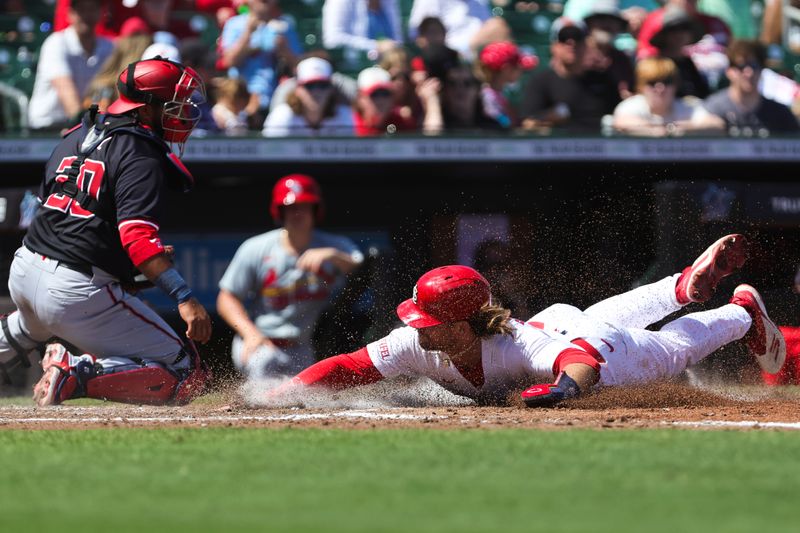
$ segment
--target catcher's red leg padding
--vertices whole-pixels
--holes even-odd
[[[206,385],[211,379],[212,375],[210,370],[201,359],[195,345],[192,341],[188,341],[184,348],[185,351],[188,351],[192,361],[189,375],[178,384],[174,394],[173,403],[177,405],[183,405],[187,404],[195,398],[199,396],[205,391]]]
[[[86,381],[86,397],[126,403],[133,403],[155,405],[162,405],[168,403],[172,398],[178,383],[178,379],[166,369],[154,366],[97,376]]]

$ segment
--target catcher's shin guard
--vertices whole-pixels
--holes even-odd
[[[193,345],[184,347],[184,356],[192,357],[189,369],[172,371],[159,362],[145,361],[137,368],[104,374],[100,368],[95,366],[95,358],[88,354],[77,357],[70,354],[63,345],[55,343],[48,346],[43,363],[45,374],[34,389],[34,398],[40,406],[61,404],[65,400],[86,397],[117,402],[154,405],[177,404],[182,405],[188,403],[203,392],[210,373],[200,359]]]
[[[58,343],[53,343],[47,346],[42,362],[43,375],[34,387],[33,400],[40,406],[57,405],[68,399],[86,396],[86,386],[88,381],[96,376],[95,358],[89,354],[78,356],[71,355],[64,346]]]
[[[211,371],[201,359],[195,345],[191,340],[188,340],[183,349],[184,353],[190,357],[190,366],[188,373],[177,386],[175,392],[173,399],[173,403],[177,405],[185,405],[203,393],[212,376]]]
[[[125,403],[135,403],[155,405],[173,404],[178,405],[185,405],[203,393],[212,374],[200,357],[195,345],[190,339],[184,346],[176,363],[189,356],[189,368],[177,370],[169,369],[157,362],[146,362],[142,368],[98,376],[89,382],[87,388],[87,396]]]
[[[169,403],[179,382],[176,376],[158,363],[149,362],[146,366],[139,368],[97,376],[87,382],[86,387],[86,397],[125,403],[156,405],[163,405]]]

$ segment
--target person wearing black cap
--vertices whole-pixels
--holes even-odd
[[[535,72],[525,88],[521,108],[524,129],[534,130],[553,127],[563,127],[570,131],[595,133],[599,132],[602,116],[611,112],[620,100],[617,86],[609,72],[587,70],[585,62],[586,46],[586,33],[583,25],[577,25],[566,19],[558,19],[553,25],[551,32],[551,61],[549,67]]]
[[[652,36],[649,42],[657,48],[657,56],[671,59],[676,65],[681,78],[677,90],[677,96],[695,96],[699,98],[706,98],[711,91],[707,80],[700,72],[692,59],[685,52],[686,47],[697,42],[703,37],[704,29],[699,19],[694,15],[682,7],[670,5],[664,11],[661,28]]]

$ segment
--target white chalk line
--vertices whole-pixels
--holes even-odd
[[[667,423],[676,426],[703,427],[714,427],[721,428],[728,427],[757,429],[762,428],[791,429],[800,429],[800,422],[770,422],[748,421],[717,421],[708,420],[706,421],[678,421]]]
[[[341,418],[383,420],[411,420],[444,419],[449,417],[442,415],[417,415],[394,413],[383,413],[364,411],[343,411],[330,413],[313,413],[278,415],[263,415],[259,416],[243,415],[193,416],[125,416],[103,417],[94,416],[86,417],[27,417],[23,418],[11,417],[0,417],[0,424],[39,423],[104,423],[108,422],[131,423],[155,422],[162,423],[213,423],[246,422],[299,421],[332,419]]]
[[[327,413],[297,413],[277,415],[223,415],[205,416],[183,415],[141,416],[73,416],[0,417],[0,425],[51,423],[73,424],[112,423],[132,424],[141,423],[175,423],[202,424],[246,422],[287,422],[298,421],[344,419],[420,421],[425,420],[446,420],[452,417],[445,415],[420,415],[362,410],[347,410]],[[763,422],[752,420],[735,421],[731,420],[673,421],[660,421],[663,426],[706,428],[787,429],[800,430],[800,422]],[[457,419],[462,423],[477,421],[472,417],[460,415]],[[496,424],[498,420],[476,419],[479,424]],[[558,419],[540,421],[544,423],[558,424]],[[62,409],[58,407],[53,410]]]

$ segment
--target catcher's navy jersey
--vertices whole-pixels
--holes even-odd
[[[121,243],[118,224],[131,219],[145,220],[157,225],[161,211],[166,185],[174,179],[177,168],[169,159],[167,145],[141,128],[135,134],[129,130],[117,129],[86,156],[77,176],[77,187],[96,199],[101,208],[94,213],[89,212],[73,199],[62,194],[56,180],[64,180],[64,173],[80,153],[79,148],[89,130],[84,126],[68,134],[55,149],[46,166],[46,173],[39,192],[40,207],[24,239],[24,244],[34,252],[75,265],[94,265],[124,281],[130,280],[135,270],[133,264]]]

